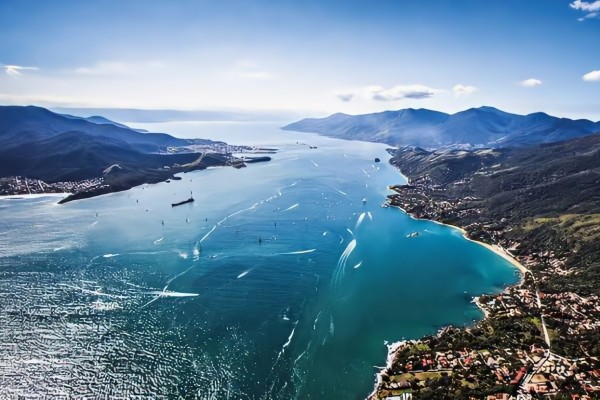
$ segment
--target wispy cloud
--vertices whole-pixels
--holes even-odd
[[[22,75],[21,71],[28,70],[39,70],[39,68],[35,67],[31,67],[15,65],[0,64],[0,67],[5,69],[5,73],[8,75],[13,76],[17,76]]]
[[[478,91],[479,89],[473,86],[464,85],[460,84],[458,84],[453,87],[453,90],[455,97],[460,97],[469,95]]]
[[[600,81],[600,70],[595,70],[583,75],[582,79],[585,81]]]
[[[569,4],[570,7],[576,10],[583,11],[587,13],[584,17],[578,19],[578,21],[583,21],[587,19],[597,18],[600,14],[600,0],[598,0],[591,2],[576,0]]]
[[[132,62],[110,61],[102,62],[89,66],[84,66],[76,68],[74,72],[79,75],[94,76],[108,76],[125,75],[136,74],[143,70],[160,68],[164,67],[163,63],[154,61],[144,62]]]
[[[355,94],[353,93],[340,93],[338,94],[337,95],[338,99],[344,102],[348,102],[352,100],[355,96]]]
[[[417,84],[413,85],[397,85],[387,89],[383,87],[375,85],[352,90],[343,91],[336,94],[337,98],[342,101],[348,102],[356,98],[362,98],[367,100],[382,101],[396,101],[404,99],[424,99],[432,97],[438,93],[442,92],[442,90],[432,88],[422,85]]]
[[[373,100],[382,101],[395,101],[407,98],[410,99],[424,99],[429,98],[442,91],[422,85],[409,85],[407,86],[399,85],[388,89],[376,86],[369,87],[368,90],[370,93]]]
[[[273,74],[261,68],[256,62],[249,60],[241,60],[234,64],[233,68],[231,70],[231,75],[240,78],[263,80],[272,78]]]
[[[93,106],[93,103],[88,103],[78,98],[73,98],[57,96],[33,94],[27,95],[23,95],[0,93],[0,104],[17,105],[34,104],[46,106],[83,106],[81,107],[89,106]]]
[[[521,81],[520,84],[523,88],[524,87],[530,88],[542,85],[542,81],[534,78],[532,78]]]

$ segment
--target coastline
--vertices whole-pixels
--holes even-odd
[[[391,207],[399,209],[413,219],[418,220],[427,221],[452,228],[460,232],[463,238],[486,248],[504,259],[513,265],[523,275],[527,273],[531,273],[532,272],[521,263],[506,249],[496,244],[491,245],[487,243],[470,238],[468,232],[464,228],[454,225],[445,223],[431,219],[419,218],[399,206],[393,205],[386,203],[386,207]]]
[[[135,187],[147,184],[156,184],[166,182],[170,180],[181,180],[181,174],[192,172],[227,167],[232,167],[237,168],[246,167],[246,164],[265,162],[271,161],[271,157],[257,157],[252,159],[243,161],[228,161],[221,164],[203,166],[194,166],[188,169],[172,170],[166,172],[162,171],[159,174],[156,170],[151,174],[147,174],[134,177],[125,182],[113,182],[101,187],[68,195],[59,201],[59,204],[64,204],[73,201],[96,197],[103,195],[125,191],[129,190]]]
[[[22,200],[39,198],[46,197],[58,197],[63,198],[67,197],[71,195],[71,193],[63,192],[65,193],[42,193],[26,194],[4,195],[0,195],[0,200]]]
[[[426,218],[419,218],[399,206],[390,204],[388,196],[388,200],[382,207],[391,207],[399,209],[411,218],[415,220],[427,221],[452,228],[460,232],[463,238],[486,248],[510,263],[514,267],[519,271],[520,275],[519,282],[511,285],[507,285],[504,290],[513,287],[519,287],[524,283],[526,274],[531,272],[504,248],[496,244],[493,245],[470,238],[468,232],[462,227]],[[397,351],[412,342],[420,340],[420,338],[415,340],[404,340],[391,343],[386,345],[388,349],[385,367],[380,367],[379,371],[375,373],[375,382],[373,390],[368,396],[366,400],[373,400],[377,399],[378,388],[383,380],[383,375],[388,375],[393,366]],[[483,318],[474,323],[477,324],[491,317],[491,313],[480,302],[480,296],[476,296],[471,300],[484,314]],[[442,331],[446,328],[442,328],[435,336],[439,336]]]

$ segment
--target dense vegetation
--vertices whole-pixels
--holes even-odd
[[[461,199],[459,207],[463,209],[473,208],[481,211],[450,221],[464,226],[474,223],[486,224],[487,228],[500,230],[505,240],[523,244],[520,248],[515,250],[516,254],[553,252],[553,259],[565,259],[565,265],[574,273],[553,276],[541,283],[541,289],[552,292],[570,290],[583,294],[600,294],[600,134],[567,141],[524,148],[469,151],[453,150],[432,152],[417,148],[402,148],[395,152],[392,161],[413,182],[427,179],[433,187],[439,186],[448,199]],[[534,268],[543,269],[548,266],[542,263]]]

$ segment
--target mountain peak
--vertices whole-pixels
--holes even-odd
[[[600,130],[596,123],[586,120],[561,119],[542,113],[534,113],[526,116],[506,112],[491,106],[482,106],[461,111],[451,115],[432,110],[411,108],[360,115],[335,114],[325,119],[307,119],[282,127],[287,130],[318,133],[329,136],[345,139],[381,142],[391,145],[411,145],[429,148],[460,146],[483,146],[496,147],[525,146],[540,143],[554,142],[591,134]]]

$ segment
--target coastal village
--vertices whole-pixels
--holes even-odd
[[[559,295],[544,295],[535,289],[535,283],[530,274],[517,286],[510,287],[498,295],[481,296],[474,301],[484,312],[487,318],[472,327],[464,329],[448,327],[441,330],[437,335],[419,340],[402,341],[388,346],[389,352],[387,366],[379,373],[375,390],[369,399],[450,398],[489,399],[531,399],[547,397],[577,399],[592,399],[600,396],[600,361],[595,357],[568,358],[553,352],[552,341],[557,338],[557,332],[548,326],[544,319],[560,315],[568,319],[569,334],[577,335],[583,331],[597,332],[600,328],[600,300],[595,296],[584,298],[573,293],[563,293]],[[567,397],[562,396],[562,392],[572,393]]]
[[[0,177],[0,196],[15,196],[49,194],[57,194],[61,193],[72,194],[96,191],[101,194],[110,191],[110,186],[105,180],[105,176],[113,171],[120,169],[120,165],[116,164],[107,168],[103,171],[98,171],[103,175],[95,178],[76,181],[46,182],[42,180],[20,176]],[[212,142],[208,144],[203,143],[180,147],[171,147],[167,148],[167,154],[197,153],[200,158],[194,163],[199,164],[206,155],[212,154],[225,156],[229,160],[226,164],[237,168],[244,167],[245,163],[261,161],[266,157],[258,158],[246,157],[245,154],[275,154],[276,149],[244,146],[229,145],[222,142]],[[163,166],[164,171],[172,170],[172,166]],[[245,155],[233,157],[233,154],[243,154]]]
[[[47,183],[41,180],[17,176],[15,177],[0,178],[0,196],[7,196],[56,193],[74,193],[104,187],[104,181],[103,177],[73,182],[65,182]]]
[[[377,375],[377,382],[369,400],[446,399],[462,399],[513,400],[546,398],[580,400],[600,398],[600,361],[596,355],[600,341],[600,300],[596,294],[583,295],[569,290],[545,292],[546,283],[553,277],[574,274],[566,265],[563,254],[545,249],[525,248],[510,235],[511,227],[501,221],[482,222],[483,208],[475,206],[477,198],[448,196],[448,185],[437,184],[426,175],[407,184],[389,187],[396,193],[389,196],[387,205],[400,208],[414,217],[442,222],[459,221],[464,230],[465,236],[492,248],[519,268],[522,277],[517,285],[506,288],[502,293],[477,297],[473,301],[487,317],[468,328],[446,327],[435,335],[416,340],[402,341],[388,345],[388,363]],[[453,182],[460,186],[465,182]]]

